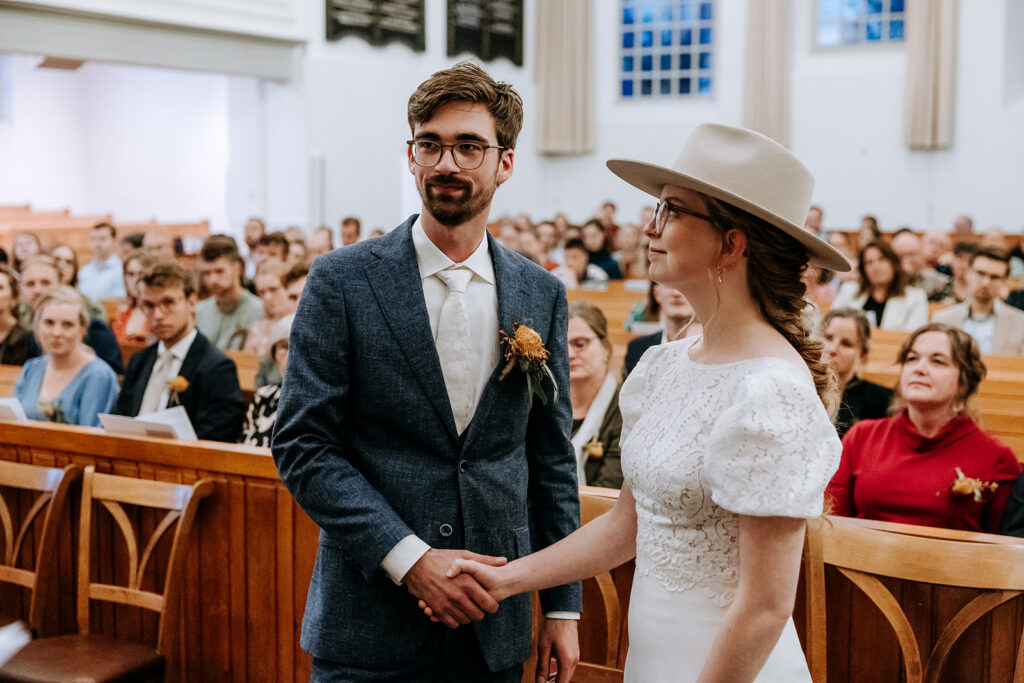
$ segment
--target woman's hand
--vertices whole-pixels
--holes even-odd
[[[467,559],[455,559],[446,574],[448,579],[453,579],[461,574],[466,574],[473,577],[495,600],[499,602],[516,593],[511,584],[511,579],[506,567],[498,567]],[[434,622],[440,621],[431,608],[424,600],[419,600],[418,606]]]

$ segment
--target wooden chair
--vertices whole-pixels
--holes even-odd
[[[3,542],[3,553],[0,557],[0,582],[22,587],[31,591],[28,610],[28,626],[34,632],[39,628],[55,563],[52,562],[60,520],[71,484],[80,478],[83,469],[78,465],[70,465],[63,469],[0,461],[0,488],[37,494],[32,502],[21,510],[15,495],[4,497],[0,490],[0,538]],[[41,515],[42,527],[38,537],[34,560],[30,568],[23,567],[21,560],[35,522]],[[0,613],[0,625],[16,619],[16,614]]]
[[[827,675],[827,653],[825,565],[831,565],[867,596],[883,615],[895,634],[902,655],[903,679],[909,683],[938,683],[951,649],[968,628],[992,610],[1024,593],[1024,542],[1012,538],[900,524],[832,517],[809,523],[805,566],[807,586],[807,656],[815,683],[825,683]],[[912,627],[910,616],[882,580],[898,579],[926,584],[967,588],[978,592],[947,623],[927,623],[919,633]],[[1024,681],[1024,641],[1023,637],[1017,647],[1014,682]],[[872,653],[850,653],[851,657],[869,657]],[[923,656],[919,644],[932,647]],[[997,680],[1011,680],[1008,674]]]
[[[0,669],[0,681],[15,683],[77,680],[98,683],[109,681],[145,681],[162,678],[175,622],[175,613],[180,601],[178,591],[188,535],[193,524],[199,501],[213,492],[214,484],[209,480],[201,480],[190,486],[95,473],[91,464],[84,471],[79,529],[77,583],[77,606],[78,634],[34,640]],[[102,601],[150,610],[160,615],[156,648],[107,636],[91,634],[90,601]],[[90,574],[93,549],[92,537],[100,507],[108,511],[123,536],[128,563],[127,585],[115,585],[92,580]],[[140,555],[136,533],[123,504],[169,511],[156,526]],[[143,584],[159,541],[175,524],[162,592],[145,590]]]

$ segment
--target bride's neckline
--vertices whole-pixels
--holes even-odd
[[[689,354],[693,346],[699,338],[698,335],[673,342],[670,344],[681,344],[686,343],[685,347],[681,349],[681,354],[686,364],[703,369],[725,369],[747,364],[766,361],[775,361],[788,364],[791,364],[784,359],[772,356],[764,356],[740,359],[722,363],[705,363],[694,360]]]

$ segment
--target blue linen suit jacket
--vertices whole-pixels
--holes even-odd
[[[559,400],[543,405],[528,392],[525,375],[516,369],[499,383],[500,362],[483,390],[475,415],[461,438],[456,430],[431,329],[411,234],[412,217],[388,235],[324,254],[313,265],[292,327],[289,357],[272,448],[283,482],[322,530],[303,623],[301,645],[314,656],[362,669],[398,669],[412,664],[433,629],[445,628],[426,619],[405,587],[395,585],[378,566],[384,557],[403,537],[414,533],[435,549],[462,549],[514,559],[557,541],[579,527],[579,511],[575,461],[568,435],[571,419],[568,382],[567,305],[563,285],[545,271],[487,237],[494,266],[500,327],[511,333],[513,322],[529,323],[541,335],[551,355],[548,364],[559,384]],[[494,671],[517,665],[528,657],[531,640],[531,608],[528,594],[504,600],[497,612],[472,625],[487,665]],[[577,582],[541,592],[542,610],[581,610],[581,588]]]

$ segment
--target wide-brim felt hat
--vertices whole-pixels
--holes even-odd
[[[812,199],[814,180],[810,172],[789,150],[764,135],[743,128],[707,123],[697,127],[687,140],[671,168],[629,159],[610,159],[606,166],[618,176],[635,187],[660,199],[662,190],[667,185],[678,186],[696,191],[746,211],[786,233],[808,250],[810,263],[835,271],[848,272],[853,266],[842,253],[803,227]]]

